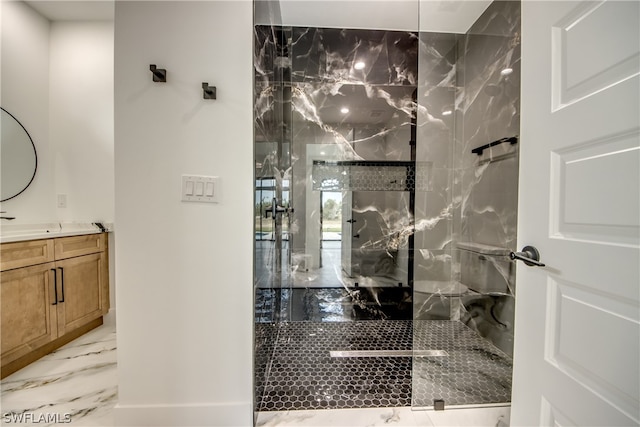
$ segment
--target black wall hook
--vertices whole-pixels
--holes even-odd
[[[158,69],[155,64],[150,64],[150,69],[153,74],[153,81],[156,82],[166,82],[166,69]]]
[[[202,83],[203,93],[203,99],[216,99],[216,87],[214,86],[209,86],[208,82],[204,82]]]

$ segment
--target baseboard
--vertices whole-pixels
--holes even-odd
[[[234,426],[245,427],[253,425],[253,410],[251,402],[233,403],[209,404],[159,405],[129,405],[117,404],[114,409],[115,425],[125,427],[146,427],[150,426],[185,427],[202,427],[209,426],[230,427]]]
[[[103,317],[103,324],[106,326],[115,326],[116,324],[116,310],[115,308],[111,308]]]

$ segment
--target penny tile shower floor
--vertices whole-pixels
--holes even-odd
[[[443,400],[445,406],[509,403],[511,390],[511,359],[463,324],[453,321],[368,320],[348,322],[285,322],[278,325],[268,323],[256,324],[256,336],[259,342],[272,344],[257,347],[256,384],[258,399],[258,411],[273,411],[334,408],[370,408],[410,406],[433,407],[435,400]],[[342,357],[332,357],[331,351],[342,352]],[[418,357],[410,357],[412,349]],[[271,364],[267,362],[271,353]],[[412,391],[412,371],[414,380]]]

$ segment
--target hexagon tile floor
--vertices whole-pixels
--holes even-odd
[[[364,408],[409,406],[434,407],[434,401],[443,401],[445,406],[502,404],[510,402],[511,386],[511,358],[460,322],[448,321],[369,320],[349,322],[287,322],[278,324],[256,324],[256,337],[261,337],[263,344],[257,346],[256,381],[257,411],[272,411],[335,408]],[[351,352],[345,357],[332,357],[331,351]],[[412,358],[397,352],[410,354],[411,350],[422,356]],[[412,388],[412,370],[414,379]]]

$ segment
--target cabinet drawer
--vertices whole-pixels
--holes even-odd
[[[54,244],[52,239],[46,239],[44,240],[37,240],[21,242],[7,243],[2,243],[0,251],[0,269],[3,271],[33,265],[54,261]]]
[[[94,234],[77,236],[65,237],[55,239],[55,259],[58,260],[95,253],[103,252],[106,248],[106,242],[104,233],[99,234]]]

